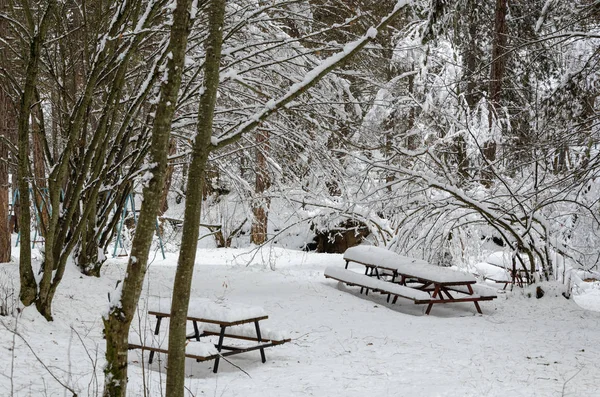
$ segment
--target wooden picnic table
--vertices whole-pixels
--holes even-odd
[[[191,341],[186,348],[186,355],[199,361],[216,360],[212,370],[215,374],[218,370],[220,358],[256,350],[260,350],[261,362],[266,363],[265,348],[285,343],[291,341],[282,334],[269,330],[261,330],[260,322],[269,318],[261,307],[237,307],[213,302],[206,299],[191,299],[190,303],[187,318],[192,324],[193,332],[186,337]],[[167,299],[161,299],[150,304],[148,314],[156,317],[157,321],[154,334],[159,336],[162,319],[170,317],[171,300]],[[151,365],[155,352],[168,353],[168,348],[162,347],[148,346],[141,344],[130,344],[130,348],[138,348],[150,351],[149,361]],[[241,347],[223,344],[227,338],[258,342],[258,345],[245,346]],[[211,350],[212,345],[201,341],[201,337],[218,336],[218,341]],[[228,350],[223,354],[222,350]]]
[[[423,260],[402,256],[382,248],[371,246],[356,246],[348,249],[344,255],[347,270],[350,261],[365,266],[365,275],[382,279],[388,276],[392,277],[387,281],[430,293],[430,299],[426,300],[420,299],[414,303],[428,303],[426,314],[429,314],[434,304],[458,302],[473,302],[478,312],[482,314],[478,301],[495,299],[496,295],[481,285],[476,287],[477,280],[472,275],[429,264]],[[397,302],[398,294],[394,298],[393,303]]]

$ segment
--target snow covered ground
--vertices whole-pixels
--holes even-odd
[[[424,315],[424,307],[405,301],[390,306],[382,296],[363,297],[356,288],[340,286],[322,276],[326,266],[344,266],[341,255],[316,254],[274,248],[260,252],[252,258],[240,249],[203,249],[199,251],[193,284],[194,297],[263,307],[270,316],[264,327],[289,331],[293,342],[266,350],[267,362],[262,364],[257,350],[230,359],[247,373],[226,362],[221,362],[218,374],[212,374],[212,362],[197,363],[189,359],[187,367],[187,389],[194,396],[588,396],[597,396],[600,383],[600,284],[588,283],[573,300],[566,300],[552,284],[542,284],[548,294],[540,300],[526,296],[532,291],[519,289],[499,294],[497,300],[481,303],[484,315],[477,315],[473,304],[461,303],[435,306],[429,316]],[[32,308],[27,308],[18,317],[0,316],[0,396],[70,396],[61,383],[77,392],[78,396],[101,395],[104,346],[101,315],[107,308],[108,295],[124,272],[125,258],[110,259],[99,279],[82,277],[73,267],[69,269],[55,299],[54,322],[48,323]],[[165,261],[159,254],[150,266],[138,320],[131,334],[148,334],[155,323],[142,312],[145,302],[154,297],[169,297],[177,256],[169,253]],[[163,355],[149,367],[139,351],[130,351],[129,396],[164,396],[165,362]],[[17,290],[17,263],[0,265],[0,289],[4,300],[11,289]]]

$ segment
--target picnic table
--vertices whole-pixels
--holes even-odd
[[[262,364],[266,362],[264,349],[291,341],[284,333],[261,328],[260,322],[269,318],[262,307],[234,306],[223,303],[218,303],[205,299],[192,299],[190,301],[187,319],[193,325],[193,332],[186,337],[191,342],[186,345],[186,356],[200,361],[215,360],[212,372],[217,373],[221,358],[256,350],[260,351]],[[170,317],[171,302],[168,298],[149,303],[148,314],[156,317],[155,336],[159,336],[162,320]],[[140,349],[150,351],[149,364],[152,363],[155,353],[168,353],[168,347],[140,344],[129,344],[130,349]],[[234,339],[257,342],[258,344],[247,346],[234,346],[225,344],[226,339]],[[219,341],[215,344],[202,341],[202,337],[217,336]]]
[[[458,302],[473,302],[478,313],[482,314],[479,301],[496,299],[495,293],[487,287],[478,285],[476,280],[472,275],[459,272],[446,268],[430,265],[425,261],[399,255],[382,248],[371,246],[359,246],[350,248],[344,253],[345,269],[327,268],[325,272],[325,277],[332,278],[347,284],[361,287],[361,293],[365,288],[368,294],[369,289],[388,294],[388,302],[393,295],[393,304],[400,297],[411,300],[418,304],[427,304],[426,314],[430,314],[433,305]],[[365,266],[365,271],[363,275],[348,270],[348,265],[352,262]],[[380,282],[375,284],[368,280],[374,278]],[[385,284],[402,287],[400,290]],[[421,293],[416,295],[415,290]]]
[[[503,269],[507,272],[510,278],[509,283],[502,279],[498,280],[490,277],[484,277],[492,281],[505,284],[505,289],[508,283],[522,287],[530,283],[533,276],[528,269],[523,266],[529,267],[529,261],[526,257],[524,260],[524,264],[519,261],[509,252],[498,251],[491,254],[486,258],[485,263],[487,263],[498,268]]]

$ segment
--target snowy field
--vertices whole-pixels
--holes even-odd
[[[435,305],[430,316],[424,315],[424,307],[405,301],[390,306],[382,296],[363,297],[355,288],[341,286],[322,277],[325,266],[344,266],[341,255],[307,253],[280,249],[265,250],[252,258],[239,249],[203,249],[199,251],[193,284],[193,297],[264,307],[269,316],[264,327],[288,331],[293,342],[266,349],[267,362],[262,365],[258,351],[232,357],[231,361],[244,371],[222,360],[218,374],[212,374],[212,362],[187,361],[187,386],[190,395],[199,396],[583,396],[599,396],[600,378],[600,284],[590,284],[576,299],[566,300],[553,285],[542,285],[548,291],[544,299],[527,298],[527,291],[517,288],[512,292],[500,293],[495,301],[481,303],[484,314],[478,316],[472,303]],[[101,396],[104,348],[101,315],[107,308],[108,295],[124,272],[125,258],[110,259],[100,279],[82,277],[72,266],[58,290],[54,306],[54,322],[48,323],[30,307],[17,317],[1,316],[0,396],[71,396],[64,386],[71,388],[80,396]],[[158,255],[149,268],[140,314],[131,334],[147,334],[156,322],[144,314],[143,307],[149,297],[169,297],[177,256],[169,253],[165,261]],[[164,396],[165,361],[162,355],[149,368],[140,351],[129,351],[129,396]],[[17,263],[0,266],[0,278],[3,294],[17,285]]]

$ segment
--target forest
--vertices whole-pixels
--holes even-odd
[[[96,327],[104,340],[99,396],[125,396],[128,388],[128,340],[148,278],[149,265],[158,258],[173,258],[172,309],[168,327],[168,364],[164,396],[194,395],[185,386],[186,315],[195,290],[192,281],[208,240],[217,249],[249,249],[254,259],[270,249],[336,254],[360,243],[374,245],[437,265],[467,271],[484,257],[483,245],[507,253],[526,281],[534,286],[552,282],[567,299],[583,279],[600,279],[600,0],[113,0],[0,0],[0,264],[15,265],[13,297],[0,279],[0,316],[15,317],[25,308],[48,322],[60,321],[59,295],[77,296],[61,282],[75,269],[84,284],[102,280],[109,267],[120,266],[122,273],[112,285],[107,308]],[[118,251],[128,255],[115,266]],[[266,260],[266,272],[278,267]]]

